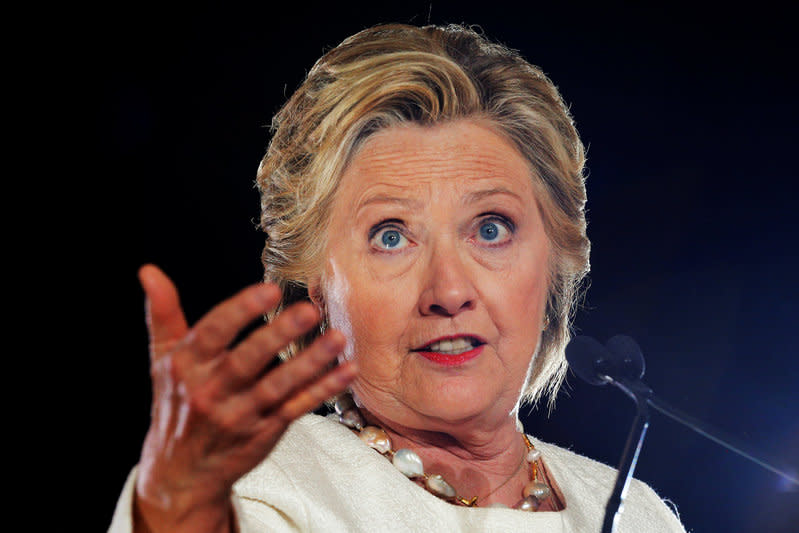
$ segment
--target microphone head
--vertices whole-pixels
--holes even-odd
[[[627,377],[634,379],[640,379],[645,374],[645,363],[641,348],[633,338],[625,335],[616,335],[608,340],[606,344],[607,350],[611,353],[615,363]]]
[[[611,364],[614,357],[608,350],[608,349],[592,337],[584,336],[575,336],[569,343],[566,348],[566,358],[572,370],[583,380],[593,385],[606,385],[606,380],[600,376],[609,374],[605,371]]]

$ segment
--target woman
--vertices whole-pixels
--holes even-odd
[[[248,288],[215,308],[190,329],[183,317],[174,285],[155,266],[141,268],[140,278],[147,296],[154,390],[153,418],[138,465],[124,490],[111,529],[115,531],[514,531],[598,531],[615,476],[613,469],[523,435],[516,417],[521,402],[553,398],[566,370],[563,354],[576,291],[589,266],[584,214],[583,148],[563,101],[548,78],[517,55],[461,27],[380,26],[360,32],[323,56],[275,120],[274,136],[257,175],[267,242],[264,254],[267,284]],[[684,531],[678,520],[648,486],[632,484],[619,531]],[[270,321],[231,348],[239,331],[264,312]],[[304,414],[338,394],[334,418]],[[269,362],[280,352],[286,361],[274,369]]]

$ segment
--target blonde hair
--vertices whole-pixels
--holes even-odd
[[[262,211],[260,226],[267,236],[263,257],[266,280],[277,283],[283,291],[281,306],[272,316],[293,302],[309,299],[306,282],[320,271],[326,239],[327,215],[343,170],[361,145],[373,132],[404,123],[427,125],[470,117],[490,124],[496,132],[508,138],[532,167],[531,179],[540,203],[546,232],[552,244],[546,316],[548,320],[523,398],[533,404],[548,394],[551,405],[567,371],[564,351],[570,337],[570,325],[582,280],[589,269],[589,242],[586,235],[584,168],[584,149],[569,113],[554,84],[536,67],[529,64],[517,52],[490,42],[469,28],[457,25],[416,27],[403,25],[381,25],[356,33],[319,59],[295,93],[273,119],[273,136],[257,175]],[[282,355],[289,358],[320,333],[316,330],[289,346]]]

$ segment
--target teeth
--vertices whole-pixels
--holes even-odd
[[[474,340],[467,338],[455,338],[457,339],[439,341],[431,344],[425,348],[425,351],[437,352],[452,355],[459,354],[470,350],[475,347]]]

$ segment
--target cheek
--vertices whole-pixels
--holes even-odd
[[[518,350],[520,357],[528,357],[533,354],[540,337],[540,330],[544,315],[547,293],[547,277],[543,264],[538,268],[522,271],[517,271],[518,274],[502,281],[494,287],[492,298],[500,332],[507,343],[513,346],[513,354]]]
[[[330,327],[343,332],[348,340],[344,356],[348,359],[357,357],[362,370],[383,368],[388,372],[390,368],[395,368],[403,355],[407,352],[408,342],[406,333],[410,320],[410,299],[401,297],[407,295],[408,291],[397,289],[395,285],[375,282],[365,275],[358,284],[339,281],[328,285],[338,290],[329,290],[330,300],[328,315]],[[364,279],[370,281],[364,284]],[[341,290],[346,286],[348,290]]]
[[[405,335],[409,322],[409,315],[403,301],[398,301],[398,294],[393,292],[380,294],[377,290],[364,292],[372,297],[350,302],[349,308],[352,319],[352,332],[357,342],[356,349],[360,355],[367,355],[371,352],[381,353],[383,357],[391,357],[402,348],[406,342]]]

